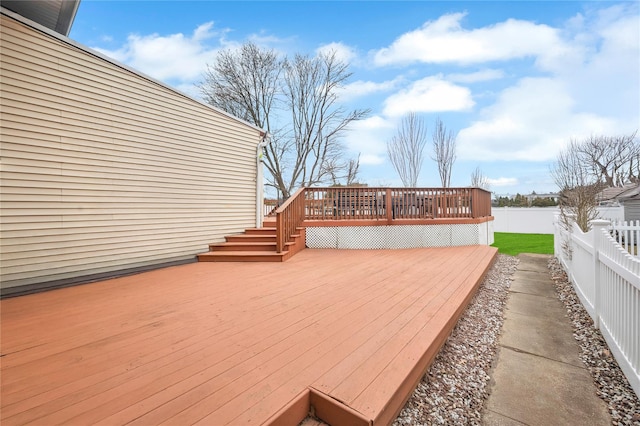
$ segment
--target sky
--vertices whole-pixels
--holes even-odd
[[[594,135],[626,135],[640,128],[640,2],[592,1],[445,1],[252,1],[102,1],[82,0],[69,37],[195,98],[201,98],[196,85],[202,81],[202,73],[221,49],[234,49],[249,41],[289,56],[334,50],[341,59],[349,63],[352,76],[340,93],[340,103],[347,109],[365,108],[372,110],[366,119],[353,123],[343,139],[349,157],[360,157],[359,180],[373,186],[403,186],[386,153],[386,143],[394,136],[403,116],[414,111],[425,121],[430,136],[437,117],[457,135],[457,153],[450,186],[470,186],[472,171],[477,168],[488,178],[491,190],[498,195],[552,192],[558,190],[549,173],[557,154],[572,138],[578,140]],[[417,186],[436,187],[441,185],[429,140]]]

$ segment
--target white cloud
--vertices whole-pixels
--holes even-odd
[[[548,161],[554,159],[558,151],[573,137],[579,138],[593,134],[612,132],[616,129],[615,120],[589,113],[577,111],[575,103],[560,80],[549,78],[524,78],[515,86],[502,91],[495,104],[481,111],[482,119],[461,130],[458,135],[458,150],[460,158],[487,161],[505,160]]]
[[[384,114],[390,116],[399,116],[409,112],[433,112],[456,111],[463,111],[471,109],[474,104],[470,89],[443,80],[439,77],[426,77],[413,83],[408,88],[401,90],[397,93],[390,96],[386,99],[384,105]]]
[[[495,69],[485,69],[473,73],[451,74],[446,75],[445,78],[448,81],[456,83],[475,83],[501,79],[505,76],[504,71]]]
[[[360,158],[360,164],[365,165],[379,165],[384,163],[385,159],[384,155],[380,154],[372,154],[362,153],[359,158]]]
[[[469,30],[462,28],[461,22],[467,13],[455,13],[442,16],[435,21],[428,21],[419,29],[403,34],[388,47],[378,50],[374,55],[374,64],[379,65],[405,64],[414,62],[471,64],[498,60],[502,61],[519,58],[532,57],[555,57],[566,55],[569,49],[560,37],[558,30],[548,26],[527,21],[512,19],[486,27]]]
[[[634,121],[635,128],[639,126],[640,108],[639,96],[640,90],[640,20],[637,12],[621,6],[616,6],[582,17],[580,27],[574,29],[574,38],[583,44],[584,55],[579,60],[567,65],[560,62],[549,64],[558,78],[565,82],[567,88],[578,104],[586,106],[594,113],[620,117],[625,121]]]
[[[373,116],[366,119],[354,122],[350,124],[349,129],[345,137],[345,144],[350,151],[360,153],[360,163],[363,165],[378,165],[384,163],[386,158],[386,142],[394,132],[396,127],[395,123],[380,116]]]
[[[354,62],[357,58],[357,52],[351,47],[339,42],[333,42],[320,46],[316,51],[316,53],[323,54],[327,54],[333,52],[335,53],[337,59],[345,63],[350,63]]]
[[[402,80],[402,76],[397,78],[379,83],[371,81],[365,81],[359,80],[344,86],[340,91],[339,97],[342,101],[349,100],[377,93],[390,91],[396,88]]]
[[[220,45],[226,45],[224,38],[225,31],[214,31],[212,22],[208,22],[197,27],[189,37],[179,33],[164,36],[157,34],[144,35],[132,34],[128,36],[126,44],[117,50],[110,50],[98,48],[94,49],[157,79],[164,81],[174,79],[178,81],[193,81],[199,78],[206,67],[206,63],[212,60]],[[214,41],[219,46],[211,47],[208,42],[213,38],[218,38]]]
[[[501,177],[497,178],[487,178],[488,183],[492,187],[498,187],[513,186],[518,185],[519,182],[517,178],[513,177]]]
[[[553,58],[549,56],[535,65],[548,72],[548,77],[542,78],[523,77],[513,86],[505,89],[499,94],[494,104],[481,110],[478,119],[458,134],[459,156],[464,158],[488,161],[497,160],[552,161],[561,147],[572,138],[580,139],[593,134],[612,134],[629,133],[640,127],[640,48],[638,11],[624,6],[615,6],[574,17],[568,21],[564,31],[565,38],[571,39],[573,56]]]
[[[265,32],[261,32],[256,34],[252,34],[248,36],[248,40],[253,43],[261,47],[269,49],[273,48],[276,46],[280,46],[281,48],[292,41],[292,38],[281,38],[271,34]],[[276,48],[276,51],[281,53],[282,49]],[[239,47],[240,45],[238,42],[237,44]]]

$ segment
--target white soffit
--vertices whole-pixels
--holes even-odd
[[[10,10],[45,27],[65,36],[69,35],[80,1],[80,0],[1,0],[2,7]]]

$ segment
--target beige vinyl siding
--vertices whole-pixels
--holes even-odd
[[[0,252],[2,288],[41,283],[194,258],[195,254],[206,251],[209,243],[223,240],[225,236],[255,225],[256,205],[256,174],[255,151],[260,139],[259,130],[85,50],[3,15],[0,27],[2,56],[0,63],[1,93],[1,247]]]
[[[640,220],[640,200],[634,200],[627,200],[623,202],[624,212],[624,221],[636,221]]]

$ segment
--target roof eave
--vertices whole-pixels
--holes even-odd
[[[62,35],[68,36],[70,32],[81,0],[61,0],[29,1],[3,0],[1,6],[5,8]]]

